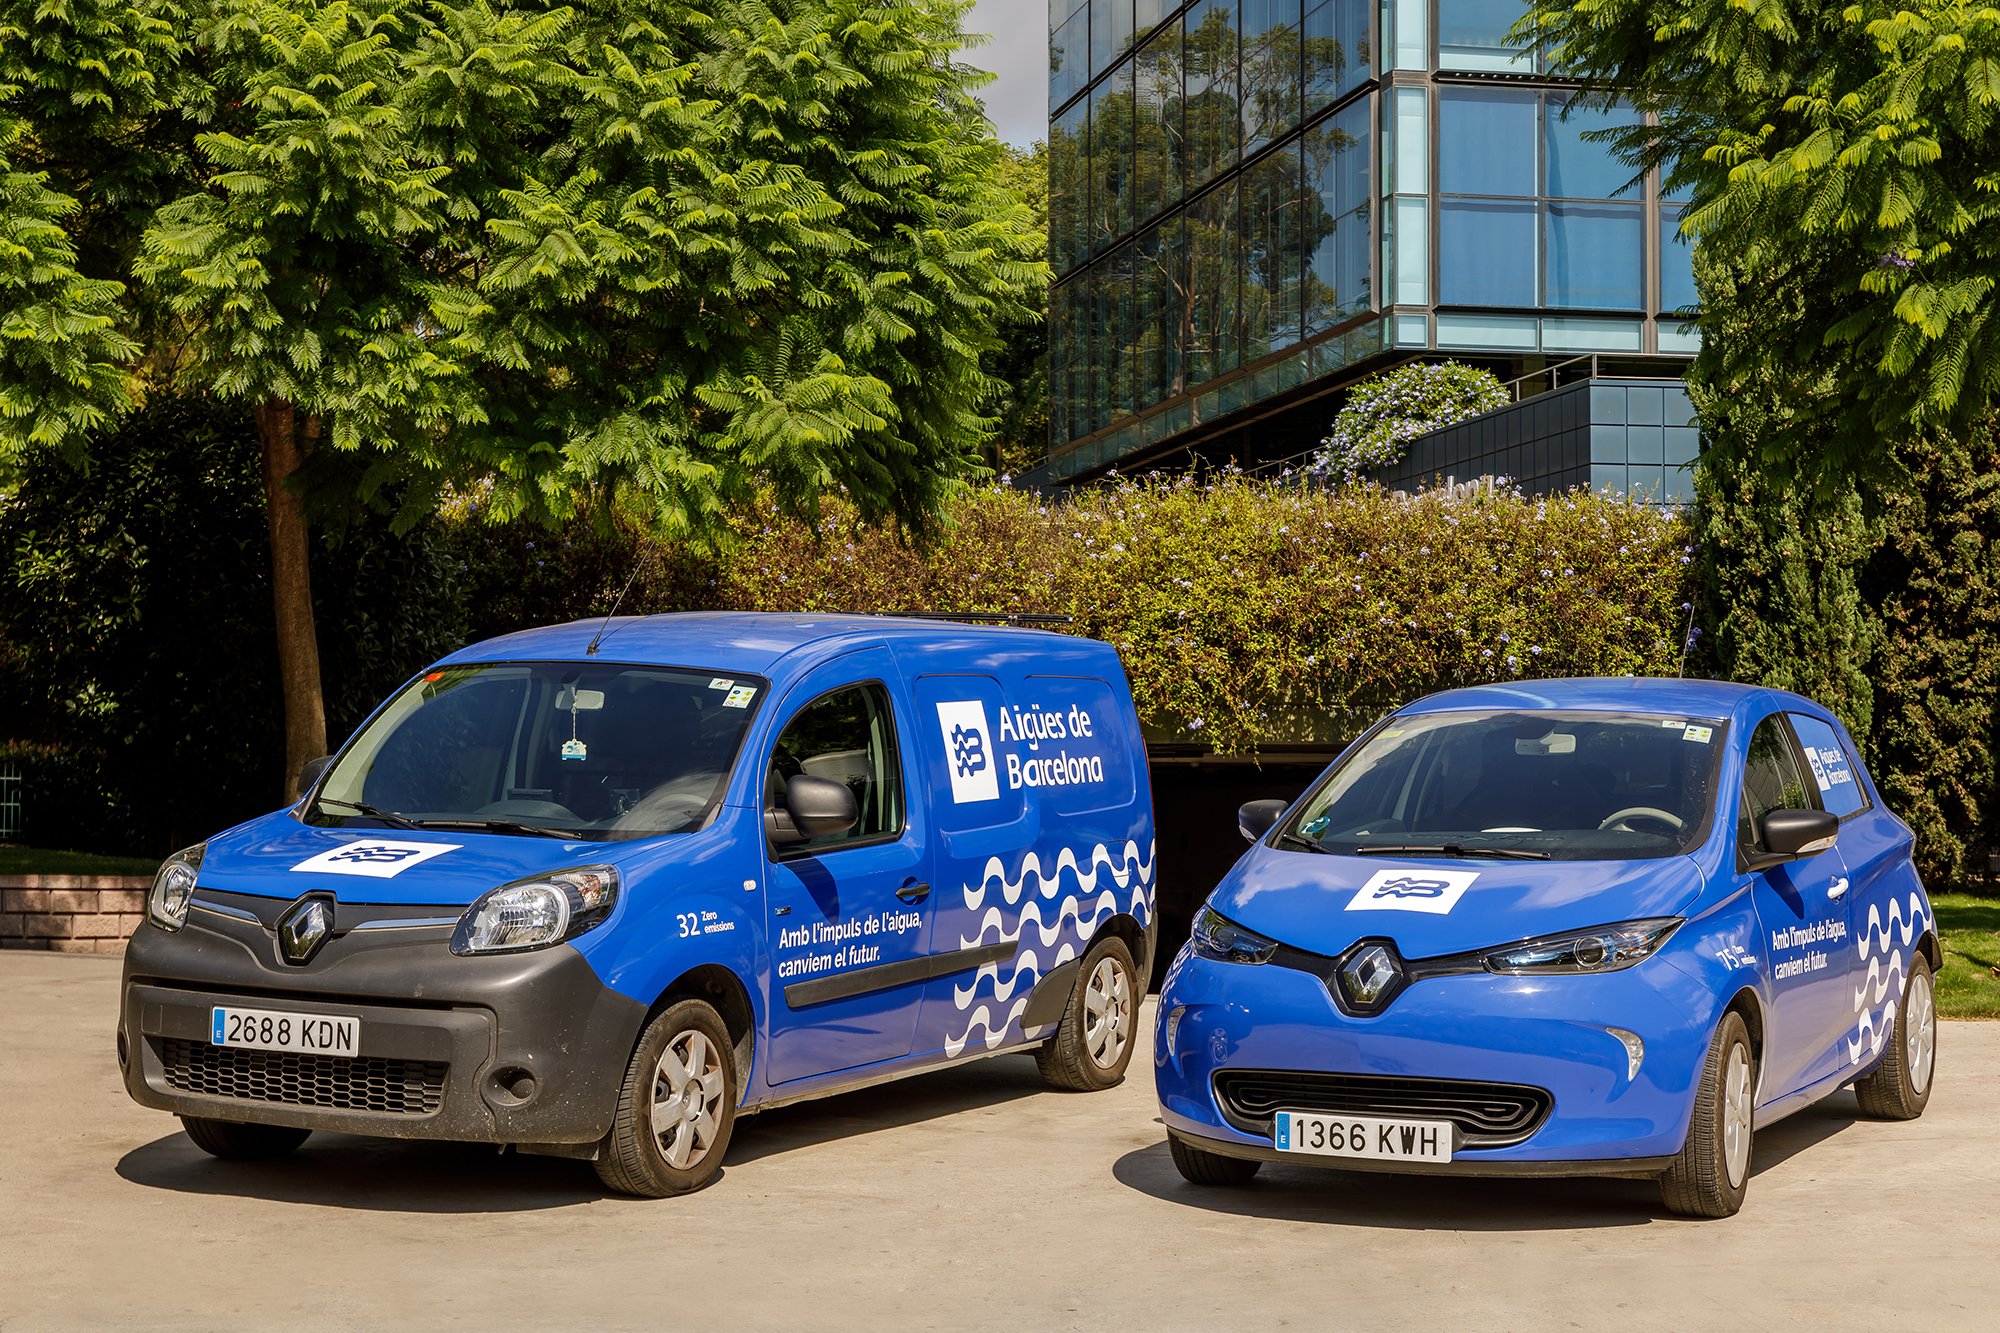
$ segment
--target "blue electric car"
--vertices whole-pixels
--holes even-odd
[[[1347,750],[1298,801],[1247,804],[1238,819],[1252,846],[1211,895],[1165,980],[1158,1011],[1156,1082],[1175,1164],[1191,1182],[1243,1184],[1268,1160],[1390,1171],[1658,1177],[1669,1210],[1698,1217],[1734,1214],[1748,1187],[1751,1132],[1852,1083],[1864,1113],[1901,1120],[1921,1115],[1931,1090],[1936,1030],[1932,978],[1942,959],[1929,901],[1911,862],[1912,832],[1885,807],[1838,720],[1798,695],[1727,684],[1632,678],[1527,682],[1437,694],[1385,718]]]
[[[1035,630],[868,617],[705,614],[578,623],[507,636],[461,650],[413,678],[306,780],[300,802],[179,853],[162,867],[126,959],[118,1050],[131,1096],[179,1115],[193,1142],[216,1156],[251,1159],[291,1152],[314,1130],[485,1142],[591,1160],[611,1188],[652,1197],[697,1189],[719,1169],[736,1115],[993,1053],[1032,1049],[1051,1084],[1088,1091],[1123,1078],[1153,941],[1154,833],[1143,749],[1125,675],[1109,645]]]

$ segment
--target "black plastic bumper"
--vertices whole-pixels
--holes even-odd
[[[1449,1162],[1391,1161],[1283,1152],[1270,1145],[1240,1143],[1175,1129],[1168,1132],[1189,1146],[1221,1156],[1261,1162],[1319,1167],[1332,1170],[1429,1175],[1539,1178],[1591,1177],[1649,1179],[1658,1177],[1674,1165],[1675,1157],[1558,1160],[1488,1159],[1470,1155],[1458,1156]]]
[[[449,953],[450,926],[404,926],[375,930],[343,930],[305,967],[283,964],[266,922],[198,907],[178,933],[143,924],[126,950],[120,1032],[126,1087],[139,1104],[186,1115],[392,1137],[540,1145],[588,1145],[606,1135],[646,1006],[607,988],[577,951],[565,945],[512,956],[459,957]],[[360,1019],[358,1056],[289,1056],[210,1046],[211,1010],[218,1005]]]

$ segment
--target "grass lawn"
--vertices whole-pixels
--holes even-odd
[[[109,875],[152,875],[159,867],[158,860],[114,856],[83,852],[42,849],[0,844],[0,875],[38,874]]]
[[[1941,1017],[2000,1019],[2000,979],[1992,971],[2000,961],[2000,899],[1960,894],[1940,894],[1932,897],[1945,956],[1945,967],[1936,980],[1936,997]]]

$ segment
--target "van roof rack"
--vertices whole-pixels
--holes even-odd
[[[1015,627],[1050,625],[1071,625],[1075,618],[1067,614],[1045,613],[986,613],[964,612],[890,611],[863,611],[856,614],[896,618],[911,618],[935,620],[958,623],[992,623]]]

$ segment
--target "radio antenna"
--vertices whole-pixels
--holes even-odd
[[[595,656],[624,597],[629,591],[646,565],[649,552],[645,552],[636,560],[632,571],[624,585],[614,599],[605,618],[585,650],[586,656]]]

